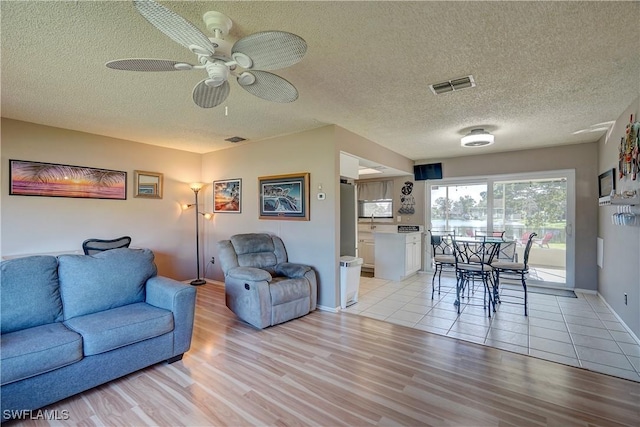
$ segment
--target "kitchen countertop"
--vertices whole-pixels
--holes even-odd
[[[414,233],[424,233],[424,228],[422,225],[418,226],[420,231],[410,232],[398,232],[398,226],[411,226],[412,224],[374,224],[375,228],[371,229],[371,225],[367,223],[367,224],[362,223],[358,225],[358,232],[361,233],[374,233],[372,234],[381,233],[409,234]]]

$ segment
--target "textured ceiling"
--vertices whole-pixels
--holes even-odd
[[[207,32],[201,16],[210,9],[227,14],[235,23],[227,39],[231,41],[262,30],[284,30],[300,35],[309,45],[303,62],[274,72],[295,84],[301,96],[291,104],[276,104],[254,97],[231,80],[231,93],[224,105],[204,110],[192,103],[191,90],[204,77],[204,71],[149,73],[117,71],[104,67],[108,60],[128,58],[160,58],[195,63],[195,56],[150,25],[128,1],[1,1],[1,104],[4,117],[202,153],[233,146],[223,139],[241,135],[249,143],[334,123],[415,160],[597,141],[605,131],[573,133],[616,118],[640,93],[640,2],[314,2],[190,1],[161,3]],[[473,74],[478,87],[436,96],[432,94],[427,85]],[[483,127],[496,135],[495,145],[482,148],[461,148],[458,140],[472,128]]]

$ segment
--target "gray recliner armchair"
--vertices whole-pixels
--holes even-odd
[[[310,266],[287,262],[287,255],[283,242],[279,237],[267,234],[250,233],[231,236],[229,240],[218,241],[220,263],[225,277],[225,294],[227,307],[244,321],[260,329],[303,316],[316,309],[317,299],[317,282],[316,273]]]

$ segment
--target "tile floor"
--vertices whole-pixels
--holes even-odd
[[[640,382],[640,345],[597,295],[576,292],[577,298],[560,297],[529,292],[529,317],[524,316],[521,296],[523,291],[501,290],[502,302],[490,319],[482,306],[483,292],[481,286],[471,298],[465,298],[462,302],[460,316],[453,304],[455,300],[455,278],[442,276],[441,294],[431,299],[431,274],[419,274],[401,282],[365,277],[361,277],[358,303],[347,307],[346,312],[357,314],[426,331],[583,368]]]

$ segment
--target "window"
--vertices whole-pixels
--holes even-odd
[[[372,181],[357,184],[358,204],[358,218],[393,218],[393,180],[387,180],[385,181]]]
[[[365,200],[358,200],[358,214],[359,218],[393,218],[393,201],[390,199],[384,199],[380,200],[369,201]]]

